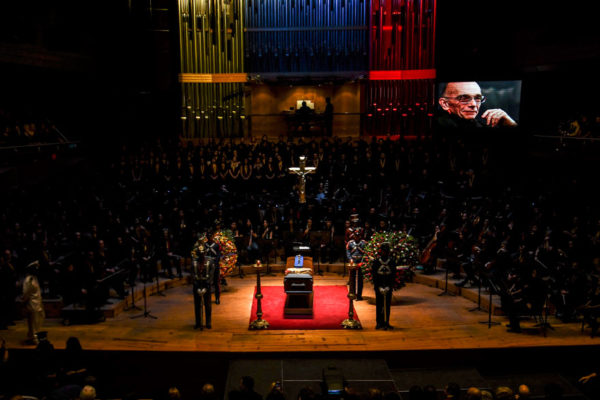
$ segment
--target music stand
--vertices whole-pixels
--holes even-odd
[[[545,338],[547,335],[547,329],[555,330],[554,329],[554,328],[548,321],[548,301],[550,294],[546,294],[545,300],[544,303],[544,311],[541,315],[541,321],[533,327],[537,327],[542,329]]]
[[[245,275],[243,271],[241,262],[239,260],[239,256],[237,262],[236,260],[237,269],[237,273],[229,275],[229,276],[234,277],[238,276],[240,279],[244,279]]]
[[[316,275],[323,276],[323,275],[320,269],[321,247],[321,231],[311,231],[308,240],[307,244],[310,250],[310,253],[313,258],[313,263],[315,258],[317,258],[317,270],[315,273]]]
[[[321,247],[319,244],[318,249],[317,267],[316,275],[321,276],[323,276],[323,274],[320,269],[320,265],[321,251]]]
[[[147,318],[157,319],[159,318],[151,314],[147,307],[147,301],[146,284],[147,283],[143,282],[143,288],[144,308],[144,312],[141,314],[134,316],[130,317],[130,319],[133,319],[142,317]]]
[[[137,307],[135,303],[135,294],[134,296],[135,288],[135,282],[129,282],[128,281],[131,292],[131,305],[125,308],[124,307],[124,311],[129,311],[133,309],[135,309],[141,311],[141,308]]]
[[[488,320],[486,321],[479,321],[480,324],[486,324],[488,325],[488,329],[490,329],[492,325],[500,325],[500,322],[492,321],[491,316],[492,318],[492,295],[495,291],[495,293],[499,293],[500,292],[496,285],[493,282],[489,277],[487,277],[487,281],[489,289],[489,293],[488,316]],[[480,276],[480,280],[481,282],[481,278]]]
[[[245,275],[242,268],[242,264],[240,260],[241,258],[242,246],[241,239],[238,237],[234,237],[234,243],[235,247],[239,250],[236,262],[237,269],[237,273],[229,275],[229,276],[234,277],[238,276],[241,280],[242,279],[246,276]]]
[[[481,287],[482,287],[481,283],[482,279],[481,280],[482,272],[482,266],[480,265],[478,269],[478,294],[477,307],[475,307],[469,310],[469,312],[478,311],[484,311],[481,307]]]
[[[455,296],[455,294],[448,291],[448,287],[449,271],[449,267],[446,263],[445,282],[445,288],[443,292],[438,294],[438,296],[444,296],[446,295],[451,296]]]
[[[166,294],[162,291],[160,290],[159,277],[158,271],[157,269],[156,278],[156,291],[150,295],[152,296],[156,295],[157,296],[161,296],[166,297]]]

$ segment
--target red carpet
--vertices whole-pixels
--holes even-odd
[[[284,316],[284,307],[286,296],[283,286],[261,286],[261,290],[263,295],[262,303],[263,317],[269,324],[269,329],[278,330],[342,329],[341,322],[348,318],[348,307],[347,288],[344,284],[335,286],[314,286],[313,316]],[[256,319],[256,298],[254,298],[251,310],[250,322]],[[355,309],[354,311],[354,319],[358,319]]]

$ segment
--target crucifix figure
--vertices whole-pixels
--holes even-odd
[[[306,167],[306,156],[299,156],[299,167],[288,167],[290,173],[299,175],[300,181],[300,185],[299,190],[300,194],[299,199],[299,203],[302,204],[306,203],[306,175],[310,174],[315,172],[316,167]]]

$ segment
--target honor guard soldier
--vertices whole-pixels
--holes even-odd
[[[193,290],[194,300],[195,322],[194,329],[203,329],[203,312],[206,323],[205,325],[207,329],[211,329],[211,279],[210,266],[206,259],[204,254],[206,249],[205,245],[199,241],[192,250],[193,266]]]
[[[206,263],[210,264],[210,268],[211,274],[210,276],[212,280],[211,284],[215,294],[215,302],[217,305],[220,304],[220,269],[219,265],[220,255],[220,250],[219,243],[214,241],[214,232],[208,232],[207,235],[207,241],[205,245],[205,250],[204,254]]]
[[[346,255],[350,263],[349,267],[350,281],[355,284],[349,286],[355,289],[356,300],[359,301],[363,300],[362,296],[363,284],[363,274],[360,265],[363,259],[366,242],[358,238],[353,235],[346,245]]]
[[[351,225],[345,229],[345,239],[346,245],[353,237],[358,238],[362,240],[364,237],[364,232],[363,228],[359,226],[359,218],[358,214],[352,214],[350,217],[350,221]]]
[[[391,253],[390,244],[386,242],[380,246],[380,256],[372,263],[372,273],[374,284],[376,303],[376,329],[393,329],[389,322],[391,303],[396,274],[396,262],[393,258]]]

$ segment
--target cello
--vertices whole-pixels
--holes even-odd
[[[421,265],[423,265],[425,271],[431,271],[431,259],[432,255],[431,254],[433,250],[437,245],[437,235],[440,230],[438,226],[436,226],[435,232],[432,238],[428,243],[423,250],[421,254],[420,261]]]

